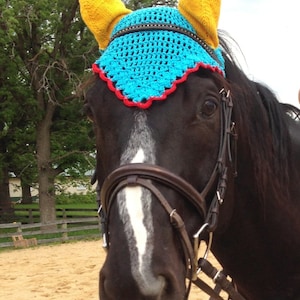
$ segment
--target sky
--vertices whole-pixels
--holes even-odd
[[[272,90],[281,102],[290,103],[299,108],[298,96],[298,92],[300,88],[300,0],[287,0],[283,1],[275,0],[221,0],[221,13],[219,21],[219,29],[225,30],[238,43],[243,55],[239,55],[238,48],[234,51],[245,73],[252,79],[265,84]]]

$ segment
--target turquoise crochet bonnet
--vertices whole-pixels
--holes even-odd
[[[132,12],[126,16],[115,26],[108,46],[93,66],[93,71],[98,74],[102,80],[106,81],[108,86],[124,104],[141,108],[148,108],[154,100],[165,100],[169,94],[175,91],[178,84],[185,81],[190,73],[197,72],[201,67],[225,76],[224,60],[220,48],[213,49],[200,39],[191,25],[180,13],[177,9],[168,7],[155,7],[142,9]]]

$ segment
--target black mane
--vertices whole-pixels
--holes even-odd
[[[263,202],[266,191],[272,192],[274,199],[282,200],[282,195],[286,195],[286,188],[289,181],[289,172],[288,174],[289,163],[288,159],[290,150],[290,141],[288,131],[287,117],[286,110],[269,88],[262,84],[249,79],[240,68],[231,50],[228,40],[228,36],[223,34],[219,39],[225,61],[226,78],[230,84],[234,103],[234,117],[239,129],[239,139],[247,139],[251,160],[253,163],[253,173],[257,181],[258,192]]]

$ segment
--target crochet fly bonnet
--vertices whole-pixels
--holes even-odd
[[[224,60],[218,44],[217,27],[220,9],[220,0],[201,0],[197,1],[181,0],[178,5],[178,9],[163,6],[143,9],[132,12],[126,8],[122,2],[117,0],[80,0],[81,13],[85,22],[95,36],[103,55],[93,64],[93,71],[99,74],[100,78],[105,81],[112,92],[128,106],[134,106],[146,109],[156,100],[164,100],[170,94],[176,90],[178,84],[185,81],[190,73],[197,72],[201,67],[225,76]]]

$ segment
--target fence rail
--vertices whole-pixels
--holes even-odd
[[[63,218],[63,219],[70,218],[75,218],[80,217],[84,218],[95,217],[97,216],[97,209],[95,208],[56,208],[56,215],[58,219]],[[39,208],[23,208],[25,207],[20,208],[16,206],[14,208],[15,214],[18,218],[22,218],[22,223],[28,223],[30,224],[39,222],[40,214]]]
[[[42,244],[56,242],[62,242],[73,239],[81,239],[86,238],[99,237],[100,233],[100,223],[98,217],[86,217],[82,218],[74,218],[70,219],[68,218],[62,219],[46,225],[48,229],[50,225],[56,229],[50,229],[44,230],[45,224],[40,223],[24,224],[18,222],[14,223],[0,224],[0,240],[11,238],[10,242],[6,241],[0,243],[0,248],[9,247],[13,247],[14,245],[12,237],[16,235],[21,235],[26,238],[27,237],[36,237],[38,244]],[[89,231],[90,229],[91,233],[71,236],[70,233],[74,232]],[[53,233],[59,235],[58,237],[53,237]],[[3,232],[8,230],[10,232]]]

